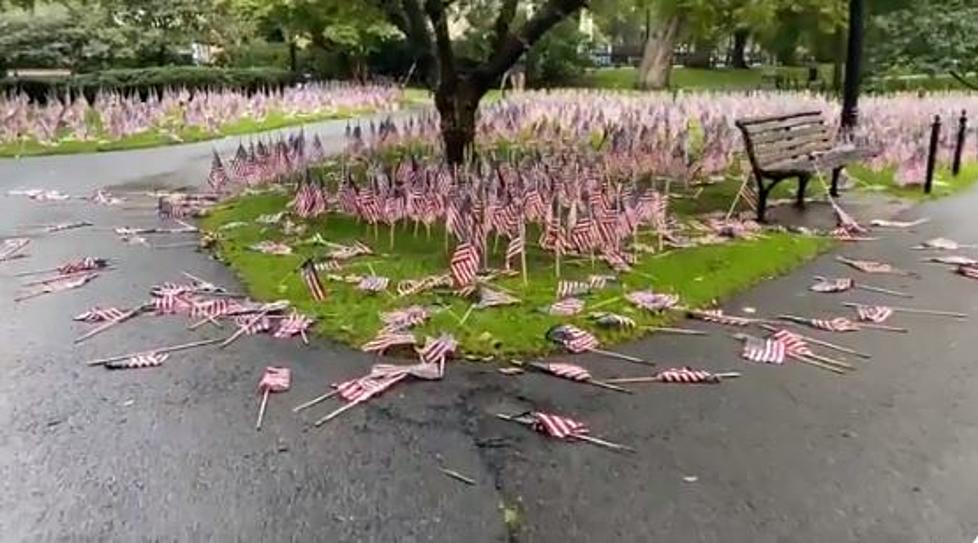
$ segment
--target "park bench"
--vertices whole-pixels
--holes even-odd
[[[866,150],[850,145],[837,145],[831,129],[825,122],[820,111],[806,111],[796,113],[739,120],[735,123],[742,132],[747,153],[758,188],[757,209],[758,220],[763,222],[769,193],[781,181],[792,178],[798,178],[797,206],[803,207],[806,186],[813,175],[832,171],[831,196],[838,196],[839,173],[847,164],[871,156]],[[766,186],[764,180],[771,180]]]

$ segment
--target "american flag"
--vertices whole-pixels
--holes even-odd
[[[569,363],[549,363],[536,366],[542,370],[559,377],[581,382],[586,382],[591,380],[592,376],[587,369],[577,365]]]
[[[340,246],[332,250],[328,255],[329,258],[336,260],[347,260],[359,256],[372,254],[372,249],[361,242],[355,240],[351,245],[345,246]]]
[[[89,310],[75,316],[72,320],[86,322],[102,322],[118,320],[124,316],[127,313],[115,307],[99,308],[101,307],[94,307]]]
[[[135,369],[161,366],[167,359],[169,355],[164,353],[144,353],[135,355],[127,359],[109,362],[103,365],[108,369]]]
[[[90,271],[107,268],[109,264],[108,259],[87,257],[76,260],[67,262],[61,265],[57,269],[58,273],[65,275],[86,271]]]
[[[655,377],[659,382],[668,383],[691,384],[714,384],[722,382],[720,377],[706,370],[694,370],[688,367],[672,368],[662,370],[656,373]]]
[[[785,329],[778,329],[771,335],[771,339],[784,344],[786,354],[797,357],[802,357],[811,356],[814,354],[802,336]]]
[[[525,245],[524,232],[521,230],[519,235],[515,236],[510,239],[506,249],[505,264],[506,269],[512,269],[514,260],[522,254],[525,250]]]
[[[821,293],[832,293],[848,291],[854,287],[854,280],[850,278],[842,278],[828,279],[822,278],[810,287],[809,290]]]
[[[959,266],[972,266],[970,267],[978,266],[978,260],[968,257],[956,255],[951,255],[949,256],[938,256],[927,259],[928,262]]]
[[[892,316],[894,312],[892,308],[885,306],[860,305],[862,304],[856,306],[856,308],[859,320],[869,322],[878,323],[882,323]]]
[[[785,359],[786,351],[784,343],[771,339],[764,339],[751,336],[744,336],[744,343],[742,353],[742,357],[750,361],[777,364],[783,364]]]
[[[409,328],[424,323],[430,316],[430,312],[422,306],[415,305],[406,308],[387,312],[381,314],[381,320],[384,324],[386,329],[391,330],[399,330]]]
[[[406,374],[398,376],[393,375],[381,377],[374,377],[370,375],[340,383],[335,386],[339,395],[348,402],[353,403],[357,403],[365,401],[376,395],[380,394],[405,377]]]
[[[518,304],[520,300],[504,292],[489,288],[484,286],[480,286],[479,291],[480,301],[474,306],[477,308],[484,308],[509,305]]]
[[[580,436],[588,434],[589,430],[587,426],[583,423],[566,417],[540,412],[533,412],[531,415],[533,419],[532,429],[558,439],[574,439]]]
[[[271,328],[271,320],[264,316],[259,317],[248,315],[234,316],[234,322],[245,335],[253,335],[269,331]]]
[[[306,332],[314,322],[314,320],[300,313],[294,311],[279,322],[279,326],[272,336],[276,338],[287,338],[299,335],[306,341]]]
[[[388,349],[395,346],[416,345],[416,340],[413,334],[406,332],[388,329],[386,328],[381,330],[375,338],[361,346],[361,351],[370,352],[382,353]]]
[[[587,282],[563,280],[558,282],[556,289],[556,297],[560,299],[568,297],[589,294],[592,288],[591,284]]]
[[[39,296],[44,294],[60,292],[81,287],[98,277],[98,273],[88,273],[84,275],[75,277],[74,276],[52,279],[43,283],[36,289],[28,294],[16,298],[15,301],[18,301]]]
[[[447,357],[455,353],[458,344],[452,335],[443,334],[437,338],[427,337],[424,346],[417,350],[420,359],[422,363],[443,365]]]
[[[456,249],[451,258],[450,270],[453,280],[454,287],[462,287],[470,285],[475,282],[476,277],[479,266],[480,257],[478,252],[474,246],[468,242],[462,242]]]
[[[208,184],[213,191],[220,192],[226,185],[230,183],[230,179],[216,150],[214,150],[211,168],[207,180]]]
[[[956,273],[966,277],[974,279],[978,279],[978,265],[959,265],[956,269]]]
[[[389,284],[390,279],[386,277],[376,276],[366,276],[357,284],[357,289],[368,292],[380,292],[386,290]]]
[[[259,393],[274,392],[283,392],[289,390],[291,382],[291,373],[288,368],[280,367],[266,367],[259,382],[258,389]]]
[[[655,293],[648,291],[637,291],[631,292],[625,295],[626,300],[639,307],[653,312],[659,311],[673,307],[679,303],[679,296],[674,294],[665,294]]]
[[[612,275],[590,275],[588,278],[588,282],[592,290],[599,290],[605,288],[609,282],[613,282],[617,280],[617,277]]]
[[[635,321],[629,317],[613,313],[596,313],[591,315],[592,320],[600,326],[608,328],[621,328],[626,329],[633,328],[637,325]]]
[[[310,296],[316,301],[323,301],[326,297],[326,293],[319,278],[315,265],[311,259],[304,262],[300,268],[300,274],[310,293]]]
[[[570,316],[575,315],[583,311],[586,303],[581,299],[569,297],[559,300],[548,307],[547,314],[558,316]]]
[[[226,298],[219,298],[207,300],[189,300],[190,306],[190,316],[194,318],[199,318],[204,317],[208,319],[213,319],[225,316],[233,309],[235,304],[230,300]]]
[[[877,261],[850,259],[846,257],[838,256],[837,260],[858,270],[867,273],[909,275],[908,272],[898,269],[889,264]]]
[[[590,351],[596,348],[600,345],[596,337],[588,332],[569,324],[553,326],[545,335],[552,342],[559,344],[572,353],[580,353]]]
[[[190,311],[192,305],[187,296],[183,294],[163,293],[162,295],[153,297],[153,309],[157,315],[170,315],[182,313]]]

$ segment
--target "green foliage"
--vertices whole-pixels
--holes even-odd
[[[877,72],[893,74],[921,73],[935,74],[953,71],[964,73],[978,69],[978,5],[969,0],[920,0],[907,7],[875,18],[871,29],[872,37],[868,42],[871,62]]]
[[[575,80],[592,64],[587,54],[587,37],[579,31],[575,20],[567,20],[557,25],[529,50],[526,58],[527,76],[532,84],[540,86],[565,83]]]
[[[284,69],[288,69],[290,65],[289,48],[287,44],[279,42],[267,42],[263,40],[256,40],[251,42],[227,48],[219,57],[219,62],[224,65],[235,68],[262,67],[274,67]]]

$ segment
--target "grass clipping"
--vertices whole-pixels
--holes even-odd
[[[332,215],[298,223],[306,227],[300,235],[286,236],[279,225],[264,225],[255,221],[260,215],[281,212],[289,199],[281,192],[244,195],[225,203],[203,220],[203,230],[218,233],[218,255],[233,268],[253,296],[262,300],[289,299],[300,311],[317,318],[317,331],[357,348],[376,335],[381,326],[380,313],[416,304],[441,307],[427,323],[412,330],[420,338],[451,332],[464,354],[479,357],[503,357],[545,354],[553,349],[544,337],[545,331],[557,323],[571,323],[595,333],[605,346],[643,335],[645,327],[669,323],[677,314],[653,314],[634,307],[622,298],[627,291],[642,290],[680,294],[682,304],[695,307],[709,305],[761,281],[786,272],[831,246],[829,239],[783,233],[767,233],[760,239],[684,249],[642,256],[631,272],[619,275],[618,281],[585,297],[585,311],[573,317],[550,316],[544,309],[555,301],[556,283],[553,257],[534,246],[537,232],[529,229],[527,259],[529,281],[525,287],[519,275],[492,281],[521,300],[520,305],[475,309],[462,325],[460,321],[472,302],[451,295],[432,292],[398,298],[393,286],[399,281],[446,273],[454,239],[446,245],[441,227],[427,231],[412,224],[397,224],[392,238],[389,226],[381,225],[375,238],[374,229],[347,216]],[[357,239],[371,247],[376,254],[358,257],[346,263],[340,274],[388,276],[391,280],[390,293],[366,294],[349,283],[322,280],[328,292],[326,301],[314,302],[296,270],[306,258],[324,254],[324,247],[299,243],[317,233],[330,242],[347,244]],[[572,258],[562,261],[562,280],[585,280],[589,275],[612,273],[603,262]],[[639,326],[628,330],[606,330],[595,327],[587,317],[591,307],[632,317]],[[293,247],[293,254],[282,256],[262,254],[247,247],[265,240],[285,242]],[[507,240],[490,241],[489,265],[501,268]],[[242,223],[233,228],[220,228],[231,223]]]

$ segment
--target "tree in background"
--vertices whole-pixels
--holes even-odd
[[[400,29],[417,48],[419,66],[425,71],[430,88],[434,91],[435,104],[440,114],[441,130],[447,160],[454,164],[461,163],[474,142],[477,109],[482,97],[525,53],[556,25],[578,12],[588,0],[549,0],[535,3],[532,12],[521,25],[518,21],[519,0],[500,0],[493,11],[493,24],[486,56],[465,62],[458,56],[449,27],[453,10],[469,8],[471,3],[439,0],[378,0],[380,8],[384,9],[389,21]]]

